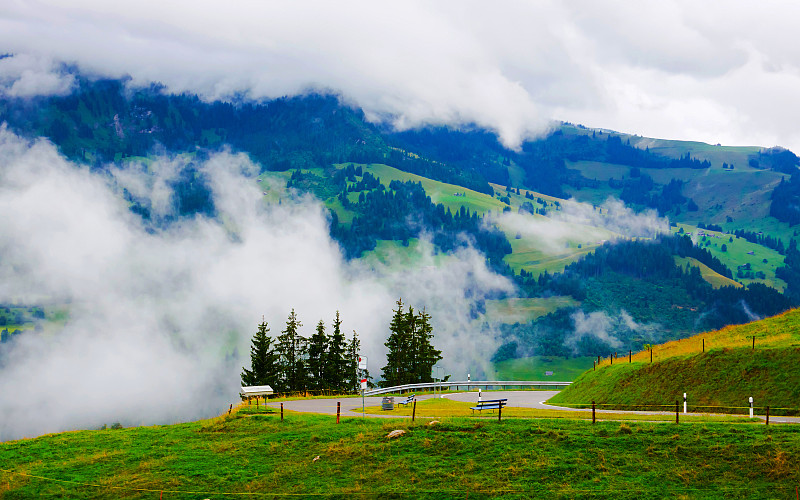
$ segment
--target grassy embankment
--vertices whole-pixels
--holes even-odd
[[[365,408],[366,413],[374,415],[411,416],[413,411],[420,418],[450,418],[501,419],[550,419],[591,420],[591,413],[587,411],[570,411],[516,407],[508,406],[502,410],[501,416],[495,411],[472,412],[471,407],[475,407],[477,400],[477,392],[475,392],[475,401],[471,402],[454,401],[447,398],[432,398],[418,401],[415,410],[409,405],[397,406],[392,410],[383,410],[381,406],[371,406]],[[617,421],[674,422],[675,418],[674,414],[668,412],[663,414],[613,413],[597,412],[596,420]],[[760,419],[749,419],[744,416],[686,415],[680,421],[695,423],[761,423]],[[493,391],[486,391],[482,393],[483,400],[490,400],[494,398]],[[395,401],[401,400],[396,397]]]
[[[697,267],[700,270],[702,278],[710,284],[716,289],[726,286],[731,286],[739,288],[743,287],[744,285],[722,275],[713,270],[706,265],[691,257],[682,258],[676,256],[674,259],[677,264],[684,268],[688,265],[693,267]]]
[[[594,358],[589,357],[564,358],[556,356],[533,356],[506,360],[494,364],[496,373],[494,380],[546,380],[569,381],[574,380],[592,366]],[[552,372],[552,375],[547,375],[546,372]]]
[[[733,279],[745,285],[757,282],[783,291],[786,285],[784,281],[776,277],[775,273],[777,268],[783,266],[784,257],[774,250],[732,235],[705,229],[701,230],[692,225],[678,224],[673,230],[673,234],[683,229],[684,234],[691,233],[694,241],[700,246],[708,250],[712,255],[716,257],[732,271]],[[749,272],[753,273],[753,278],[738,278],[737,273],[737,267],[749,265]],[[756,277],[755,273],[763,273],[763,278]],[[725,244],[725,252],[721,249]]]
[[[733,326],[653,347],[653,363],[648,350],[634,354],[630,364],[627,356],[619,357],[612,366],[608,359],[603,360],[598,369],[587,371],[569,387],[550,400],[554,404],[586,404],[592,401],[624,407],[631,405],[674,405],[675,400],[681,400],[684,392],[688,394],[690,407],[703,406],[737,407],[741,413],[752,395],[756,407],[770,406],[773,414],[788,413],[797,415],[800,405],[800,329],[800,309],[794,309],[780,315],[743,325]],[[783,411],[779,408],[791,408],[795,411]],[[707,411],[727,411],[712,408]]]
[[[113,430],[71,432],[0,444],[0,496],[7,498],[160,498],[195,498],[297,496],[450,498],[542,498],[661,498],[678,495],[694,498],[757,498],[790,496],[800,480],[800,428],[713,424],[680,425],[556,420],[489,420],[451,419],[430,427],[421,421],[346,418],[337,426],[334,417],[287,413],[284,422],[276,415],[234,416],[184,424]],[[408,432],[398,439],[387,439],[387,434],[396,428]]]

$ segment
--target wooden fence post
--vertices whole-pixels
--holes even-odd
[[[679,422],[679,403],[677,399],[675,403],[676,420],[676,424],[680,423]]]
[[[414,422],[415,418],[416,400],[417,399],[414,399],[412,409],[412,422]]]
[[[285,420],[284,419],[284,404],[282,401],[281,406],[281,421]]]
[[[595,405],[595,401],[592,401],[592,423],[595,424],[596,422]]]
[[[766,425],[769,425],[770,407],[768,405],[766,408]]]
[[[632,363],[632,350],[629,350],[629,363]]]
[[[702,339],[702,351],[704,354],[705,350],[705,339]]]
[[[498,408],[498,422],[502,421],[501,420],[502,408],[503,407],[501,402]]]
[[[654,362],[653,361],[653,354],[652,345],[650,348],[650,363]]]
[[[339,402],[337,402],[337,408],[336,423],[339,424],[340,420],[340,407],[341,403]]]
[[[230,404],[229,408],[228,415],[230,415],[232,410],[232,404]]]

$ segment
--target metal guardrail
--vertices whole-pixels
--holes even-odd
[[[573,382],[557,381],[505,381],[491,380],[489,381],[454,381],[408,384],[390,387],[368,390],[364,392],[364,396],[371,396],[388,393],[399,392],[422,389],[440,389],[444,388],[451,389],[454,387],[483,387],[487,389],[490,387],[535,387],[539,386],[544,387],[566,387]]]

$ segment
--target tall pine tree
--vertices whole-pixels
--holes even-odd
[[[328,347],[326,355],[326,360],[324,364],[324,378],[330,389],[342,392],[349,390],[348,384],[350,372],[350,361],[347,356],[347,346],[345,337],[341,330],[341,323],[339,311],[336,311],[336,315],[332,325],[333,329],[332,333],[328,340]]]
[[[278,336],[276,350],[280,357],[280,363],[282,370],[285,391],[300,391],[306,389],[306,368],[304,359],[307,349],[307,340],[299,334],[299,328],[303,325],[297,318],[295,311],[292,309],[286,323],[286,328],[282,331],[282,335]]]
[[[328,360],[327,349],[328,339],[325,332],[325,326],[323,320],[320,320],[317,325],[315,333],[311,336],[308,346],[308,358],[307,362],[308,374],[309,379],[308,384],[309,389],[318,390],[328,389],[325,377],[326,369],[326,364]]]
[[[402,301],[398,300],[390,326],[390,334],[385,344],[389,351],[387,355],[387,365],[383,367],[383,385],[387,387],[413,383],[432,382],[431,372],[434,365],[442,358],[440,350],[435,349],[432,343],[433,337],[433,329],[430,323],[431,316],[424,310],[416,314],[411,306],[408,311],[404,313]]]
[[[403,311],[402,298],[396,302],[398,309],[392,312],[394,312],[390,325],[390,334],[385,343],[385,345],[389,350],[387,354],[387,365],[383,367],[383,383],[387,386],[392,386],[405,384],[408,378],[407,373],[409,368],[408,363],[408,351],[410,340],[408,333],[408,317]]]
[[[258,325],[258,330],[254,335],[251,342],[251,369],[243,368],[241,379],[242,386],[248,386],[269,385],[276,391],[281,391],[281,384],[279,374],[278,357],[271,348],[271,339],[268,334],[269,329],[266,321],[262,320],[262,323]]]
[[[438,361],[442,359],[441,350],[436,349],[433,345],[433,328],[430,322],[431,317],[424,308],[418,315],[415,323],[416,329],[415,333],[416,341],[415,359],[416,379],[417,382],[433,382],[432,371],[433,367]]]

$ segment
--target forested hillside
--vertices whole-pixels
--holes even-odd
[[[263,178],[280,186],[264,202],[281,202],[305,193],[316,197],[328,208],[330,233],[347,259],[358,259],[387,247],[407,252],[419,238],[430,238],[436,253],[451,254],[469,245],[483,254],[491,270],[509,277],[518,287],[511,296],[549,304],[567,303],[524,321],[487,317],[485,303],[473,309],[477,329],[497,324],[505,341],[494,360],[536,354],[566,356],[606,355],[615,350],[637,349],[644,343],[675,338],[776,313],[800,303],[800,253],[797,249],[798,157],[784,149],[733,148],[654,140],[563,123],[546,136],[525,141],[519,151],[505,148],[492,133],[475,127],[459,130],[432,127],[398,132],[366,120],[363,111],[344,105],[335,95],[313,95],[265,101],[206,102],[193,95],[167,94],[162,87],[134,88],[123,80],[94,80],[78,76],[76,90],[69,96],[28,99],[0,98],[0,120],[27,138],[47,137],[67,158],[96,170],[125,167],[161,154],[185,156],[178,175],[169,182],[175,210],[169,217],[156,219],[148,206],[127,190],[120,194],[153,230],[185,217],[218,215],[206,176],[194,163],[223,148],[245,153],[258,164]],[[608,198],[621,200],[638,213],[679,222],[686,236],[630,237],[604,225],[610,210],[601,205]],[[46,319],[39,304],[25,304],[29,313],[17,313],[8,305],[2,342],[8,341],[24,322],[32,328]],[[527,233],[519,227],[562,223],[573,235],[554,251],[547,232]],[[713,286],[692,262],[743,286]],[[576,206],[597,215],[587,221],[562,222]],[[742,251],[738,241],[774,252],[755,263],[755,250]],[[712,191],[702,186],[710,178],[719,183]],[[713,245],[700,230],[715,231]],[[752,269],[762,263],[768,271]]]

